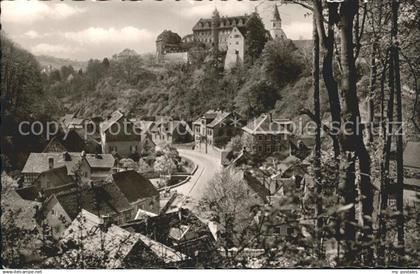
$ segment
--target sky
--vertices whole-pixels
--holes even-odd
[[[272,17],[273,5],[277,3],[282,21],[283,30],[290,39],[311,39],[312,33],[312,21],[311,16],[307,16],[307,10],[297,5],[280,5],[280,1],[238,1],[234,0],[224,1],[165,0],[161,1],[152,0],[134,1],[111,0],[107,1],[54,1],[21,0],[9,1],[1,1],[1,20],[3,32],[22,47],[37,55],[47,55],[78,60],[109,57],[127,48],[133,49],[139,53],[155,53],[155,39],[165,28],[178,33],[181,37],[192,32],[192,28],[200,18],[209,18],[216,7],[222,16],[231,16],[249,14],[255,10],[255,7],[266,25]]]

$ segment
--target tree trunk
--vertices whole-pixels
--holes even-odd
[[[316,215],[317,219],[316,226],[316,236],[318,257],[323,257],[322,246],[322,231],[323,221],[320,216],[321,216],[323,210],[322,207],[322,189],[321,166],[321,142],[320,133],[321,129],[320,106],[320,92],[319,88],[320,74],[320,63],[319,56],[320,58],[319,39],[318,32],[316,26],[315,18],[314,17],[313,28],[313,72],[313,85],[314,91],[313,95],[314,105],[314,111],[317,127],[316,126],[315,147],[314,164],[314,168],[316,187]]]
[[[363,134],[358,103],[356,84],[357,80],[354,52],[353,32],[353,22],[358,10],[358,0],[347,0],[342,3],[340,8],[341,52],[342,78],[342,85],[341,85],[344,102],[342,113],[343,123],[343,128],[342,149],[346,150],[350,152],[354,151],[359,161],[359,167],[361,176],[360,187],[361,193],[363,197],[362,202],[363,221],[364,227],[363,239],[366,241],[372,237],[372,225],[371,220],[373,209],[373,191],[370,176],[370,157],[363,141]],[[344,188],[343,196],[345,204],[356,203],[355,186],[355,176],[351,173],[355,171],[355,157],[351,157],[347,166],[347,175],[344,181]],[[355,241],[355,229],[351,223],[355,221],[354,210],[347,211],[345,231],[346,246],[349,247]],[[346,256],[350,265],[355,258],[351,249],[347,248]],[[371,245],[364,245],[366,258],[372,257]]]
[[[403,197],[404,168],[403,167],[403,143],[402,120],[402,100],[400,76],[399,46],[398,39],[398,22],[399,0],[392,0],[392,29],[391,31],[393,43],[391,50],[394,64],[394,80],[396,101],[397,123],[400,130],[396,132],[397,150],[396,161],[397,159],[397,191],[396,195],[397,201],[396,200],[398,214],[397,218],[398,246],[397,250],[399,266],[403,267],[403,259],[405,254],[404,243],[404,220]]]

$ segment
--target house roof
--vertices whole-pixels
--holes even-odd
[[[134,247],[140,240],[140,235],[135,233],[131,233],[117,226],[112,224],[105,230],[100,227],[103,225],[103,220],[91,212],[82,209],[79,215],[73,221],[63,234],[62,242],[65,243],[71,241],[78,243],[83,239],[83,244],[84,252],[92,255],[100,251],[101,246],[103,246],[105,250],[109,252],[108,259],[105,263],[104,267],[109,268],[121,268],[124,260]],[[74,256],[77,256],[77,250],[71,250],[61,256],[60,260],[67,260]]]
[[[1,220],[3,226],[3,221],[7,220],[5,217],[8,209],[12,209],[13,213],[12,217],[16,220],[20,220],[17,222],[15,222],[18,227],[26,229],[32,229],[36,226],[36,222],[34,217],[36,212],[36,207],[41,207],[41,203],[33,201],[29,201],[22,198],[17,192],[13,190],[9,190],[1,194],[1,200],[2,216]]]
[[[105,131],[109,129],[112,125],[119,121],[120,119],[124,117],[124,114],[117,110],[112,113],[110,118],[109,119],[105,121],[100,124],[101,131]]]
[[[38,176],[37,180],[38,180],[42,177],[46,177],[48,181],[54,185],[51,187],[57,187],[69,184],[73,184],[74,182],[73,178],[72,177],[68,175],[67,169],[65,166],[54,168],[43,172]]]
[[[229,117],[232,113],[228,112],[220,112],[222,113],[217,113],[217,114],[213,121],[208,124],[207,127],[212,128],[213,128],[224,121],[225,119]]]
[[[32,201],[36,200],[39,196],[38,193],[39,195],[38,189],[34,186],[28,186],[30,187],[19,188],[15,189],[16,193],[23,199],[25,200]]]
[[[191,258],[163,244],[153,240],[139,233],[132,233],[122,228],[112,224],[105,230],[100,227],[103,225],[103,220],[94,214],[83,209],[79,216],[73,221],[69,227],[63,234],[63,242],[73,241],[78,242],[83,238],[83,245],[85,252],[92,253],[97,253],[100,246],[104,246],[104,249],[109,252],[108,257],[109,259],[106,263],[106,268],[118,268],[123,267],[124,260],[137,245],[139,243],[146,248],[165,263],[181,262]],[[77,252],[69,252],[64,255],[69,256],[77,255]]]
[[[54,163],[54,167],[61,167],[65,166],[67,169],[67,174],[72,175],[76,166],[82,159],[81,153],[71,152],[66,152],[62,153],[58,152],[52,152],[48,153],[31,153],[28,158],[22,171],[22,173],[41,173],[45,171],[49,170],[49,159],[52,158]],[[111,154],[86,154],[86,159],[88,163],[91,168],[113,168],[115,160]],[[66,157],[68,157],[66,162]]]
[[[241,15],[243,16],[220,17],[219,24],[219,28],[231,28],[238,25],[240,26],[244,26],[250,17],[249,15]],[[195,25],[193,28],[193,31],[206,30],[210,30],[211,28],[212,18],[207,18],[205,19],[201,18]]]
[[[124,171],[112,174],[113,180],[118,187],[128,200],[130,203],[135,202],[140,199],[154,196],[159,195],[158,191],[150,181],[137,172],[133,170]]]
[[[191,259],[190,258],[184,254],[178,251],[159,242],[153,240],[141,234],[137,233],[136,233],[139,237],[143,244],[147,246],[151,251],[165,263],[170,263],[181,262],[187,260]]]
[[[292,123],[292,121],[288,119],[271,119],[269,114],[262,114],[257,118],[253,120],[252,120],[245,126],[242,129],[247,132],[251,134],[280,134],[284,133],[289,134],[290,132],[284,127]]]
[[[222,113],[221,111],[213,110],[209,110],[207,111],[193,122],[193,124],[201,124],[201,119],[204,118],[208,120],[211,120],[216,118],[218,114]]]
[[[127,199],[114,182],[96,182],[97,185],[87,188],[81,189],[79,194],[77,189],[74,189],[56,194],[54,195],[60,204],[72,220],[79,214],[79,203],[81,208],[95,213],[99,212],[99,215],[111,215],[131,209],[131,206]]]
[[[1,222],[3,227],[8,218],[6,218],[9,208],[14,213],[10,216],[16,220],[15,224],[19,227],[26,229],[32,229],[36,226],[36,222],[34,217],[36,212],[35,206],[41,208],[41,203],[32,201],[25,200],[15,191],[11,190],[1,194],[1,199],[2,215]]]
[[[404,160],[404,166],[409,168],[413,168],[420,169],[420,142],[408,142],[406,145],[403,156]]]

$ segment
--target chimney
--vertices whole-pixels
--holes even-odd
[[[48,156],[48,161],[49,169],[53,169],[54,167],[54,159],[51,155],[49,158]]]
[[[272,113],[270,113],[272,112],[268,113],[269,117],[269,122],[271,123],[273,121],[272,117]]]
[[[86,157],[86,154],[84,150],[81,152],[81,157],[84,158]]]

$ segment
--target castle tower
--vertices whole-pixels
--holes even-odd
[[[281,26],[281,20],[280,15],[278,9],[276,5],[274,5],[273,8],[273,16],[270,22],[270,32],[272,39],[276,40],[277,39],[287,39],[287,38]]]
[[[214,50],[218,50],[219,48],[219,35],[220,17],[219,13],[216,8],[213,13],[212,20],[211,28],[212,36],[212,46]]]

